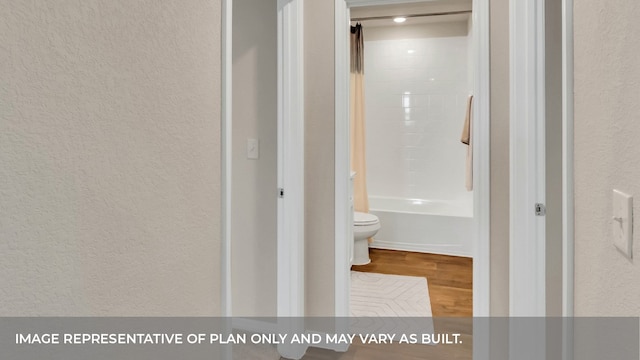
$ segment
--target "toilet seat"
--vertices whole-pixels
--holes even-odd
[[[354,217],[354,226],[368,226],[376,224],[380,223],[378,217],[372,214],[359,212],[355,212]]]

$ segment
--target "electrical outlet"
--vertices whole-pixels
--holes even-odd
[[[618,190],[613,190],[612,225],[614,245],[628,258],[632,258],[633,228],[633,197]]]

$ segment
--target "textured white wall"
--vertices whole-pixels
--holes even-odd
[[[465,189],[465,168],[467,147],[459,141],[465,117],[467,97],[470,93],[467,74],[468,68],[466,22],[460,24],[463,36],[410,38],[399,37],[393,40],[367,40],[367,31],[365,27],[365,84],[367,159],[367,183],[370,196],[458,201],[472,209],[471,193]]]
[[[220,0],[176,1],[84,0],[57,2],[26,0],[0,2],[0,285],[0,315],[83,315],[219,315],[220,117]]]
[[[577,316],[640,316],[640,268],[637,264],[640,248],[638,241],[640,234],[638,216],[640,209],[640,147],[637,142],[640,135],[640,99],[638,89],[640,85],[640,70],[637,59],[640,53],[637,44],[637,35],[640,31],[640,3],[634,0],[622,0],[613,5],[596,1],[575,1],[575,50],[575,275],[575,311]],[[635,196],[634,211],[636,218],[634,229],[634,260],[628,260],[621,255],[612,244],[611,227],[612,189],[619,189]]]
[[[277,237],[276,231],[277,211],[276,195],[277,181],[277,54],[277,0],[234,0],[233,7],[233,115],[232,248],[232,310],[234,316],[276,316],[276,264]],[[247,160],[247,138],[259,139],[260,155],[258,160]]]

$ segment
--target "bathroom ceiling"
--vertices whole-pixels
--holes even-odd
[[[413,3],[371,6],[355,7],[351,9],[351,19],[386,16],[395,16],[436,13],[468,10],[472,10],[472,0],[437,0]],[[399,24],[394,23],[391,19],[381,19],[360,21],[363,25],[371,27],[386,26],[401,26],[443,22],[467,21],[471,14],[463,14],[461,15],[453,15],[433,16],[408,18],[406,22]]]

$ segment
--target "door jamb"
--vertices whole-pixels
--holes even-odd
[[[335,130],[335,270],[335,317],[349,317],[349,307],[351,248],[353,240],[351,206],[352,191],[350,177],[350,126],[349,117],[350,111],[349,80],[350,22],[349,9],[345,0],[335,0]]]
[[[278,215],[277,238],[277,308],[278,328],[280,333],[300,333],[304,331],[305,301],[305,243],[304,224],[305,218],[304,153],[305,136],[304,123],[304,7],[304,0],[277,0],[278,40],[278,144],[277,207]],[[306,345],[280,344],[276,347],[283,358],[300,359],[306,351]]]
[[[545,23],[544,0],[510,0],[510,175],[510,241],[509,312],[510,316],[546,316],[546,269],[545,216],[536,216],[535,209],[537,203],[545,204]]]
[[[232,158],[232,0],[222,0],[222,27],[221,82],[222,86],[221,99],[221,168],[222,172],[221,181],[221,245],[220,250],[221,262],[221,296],[220,300],[221,316],[232,317],[231,282],[231,230]]]
[[[570,317],[574,316],[574,244],[574,195],[573,190],[574,178],[573,170],[574,156],[574,142],[573,83],[574,72],[573,61],[573,0],[563,0],[563,108],[563,233],[563,317]]]
[[[563,137],[562,141],[563,185],[563,206],[562,210],[563,222],[563,256],[562,260],[563,278],[562,316],[571,319],[574,315],[574,258],[575,254],[574,245],[574,115],[574,54],[573,31],[573,0],[562,0],[562,61],[563,87],[562,91],[563,101]],[[574,346],[573,325],[572,321],[563,321],[563,360],[573,360],[574,356],[573,350]]]

